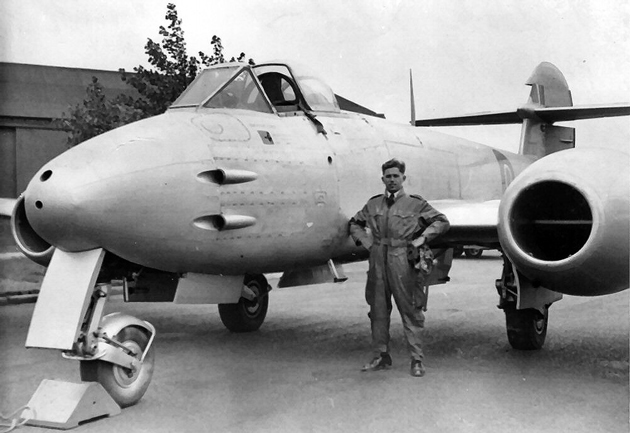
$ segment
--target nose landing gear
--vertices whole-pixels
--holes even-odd
[[[80,360],[80,380],[87,382],[99,382],[119,406],[124,408],[136,404],[146,392],[152,378],[154,365],[154,351],[152,345],[156,330],[150,323],[122,313],[113,313],[101,318],[110,285],[98,285],[95,289],[78,339],[73,350],[64,352],[63,356],[68,359]]]
[[[80,373],[82,381],[100,383],[103,387],[122,408],[136,404],[142,398],[148,387],[152,377],[154,365],[154,348],[148,346],[150,340],[144,332],[135,326],[127,326],[114,336],[113,340],[120,344],[128,351],[128,355],[138,360],[134,365],[127,367],[100,360],[90,361],[86,360],[80,361]]]

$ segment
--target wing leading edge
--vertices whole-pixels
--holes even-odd
[[[498,218],[498,212],[500,200],[494,200],[482,202],[474,202],[459,200],[431,200],[431,205],[444,214],[449,220],[451,227],[449,231],[441,237],[441,240],[446,243],[488,245],[499,245],[499,239],[497,230]]]
[[[4,198],[0,198],[0,217],[9,217],[9,219],[12,215],[13,210],[17,201],[16,199]]]

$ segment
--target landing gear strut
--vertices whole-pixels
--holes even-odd
[[[152,379],[154,364],[154,353],[152,345],[156,329],[149,323],[123,313],[112,313],[102,318],[102,313],[110,285],[100,283],[94,290],[79,336],[73,350],[62,352],[66,359],[80,360],[80,375],[82,381],[100,383],[119,406],[124,408],[136,404],[145,393]]]
[[[152,377],[154,365],[154,352],[151,346],[140,365],[131,368],[127,368],[104,361],[80,361],[80,368],[81,381],[99,382],[103,387],[122,408],[130,406],[138,402],[147,390]],[[126,348],[132,356],[139,358],[147,347],[149,340],[145,333],[133,326],[129,326],[122,329],[113,339]]]

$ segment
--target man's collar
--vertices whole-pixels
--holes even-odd
[[[400,197],[405,195],[404,188],[402,188],[393,194],[396,199]],[[385,194],[385,196],[388,197],[390,196],[390,194],[386,189]]]

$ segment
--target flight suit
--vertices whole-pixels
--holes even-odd
[[[365,293],[366,300],[369,305],[374,355],[378,356],[383,352],[389,352],[389,331],[392,306],[391,297],[393,296],[401,316],[408,347],[412,359],[423,361],[421,330],[424,326],[424,314],[422,310],[426,303],[426,296],[424,290],[424,275],[408,261],[407,251],[411,241],[423,235],[427,243],[448,230],[450,226],[446,217],[435,209],[420,196],[408,195],[401,188],[390,208],[387,203],[387,197],[383,194],[371,198],[363,208],[349,222],[350,234],[357,244],[361,244],[370,251],[368,276]]]

